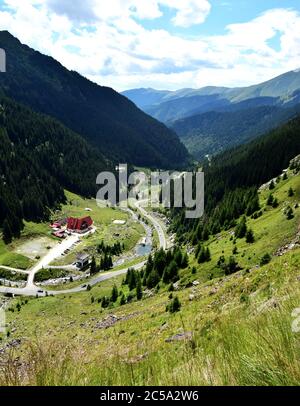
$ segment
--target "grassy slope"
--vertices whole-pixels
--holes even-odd
[[[0,383],[62,384],[122,385],[131,384],[199,385],[203,384],[216,385],[283,385],[300,384],[299,335],[292,332],[292,311],[300,305],[300,249],[296,249],[280,257],[274,257],[271,263],[261,268],[247,272],[246,268],[254,268],[266,252],[272,253],[295,237],[300,216],[299,209],[295,213],[295,219],[288,221],[281,212],[287,201],[297,201],[300,196],[300,176],[281,182],[273,193],[280,201],[279,209],[268,209],[260,219],[248,221],[255,233],[256,241],[252,246],[241,240],[237,244],[240,252],[246,251],[245,257],[238,255],[238,262],[246,269],[233,275],[209,280],[211,273],[216,273],[215,265],[223,250],[227,258],[231,253],[233,245],[230,239],[230,233],[222,233],[219,240],[211,241],[212,262],[197,267],[197,274],[192,275],[190,269],[182,271],[182,284],[196,280],[204,282],[197,286],[181,290],[177,293],[182,303],[182,311],[173,316],[164,311],[170,294],[163,290],[153,297],[112,309],[102,310],[97,301],[100,296],[109,294],[114,283],[121,284],[121,278],[103,283],[91,291],[71,296],[34,299],[23,305],[20,312],[8,313],[9,329],[17,328],[10,337],[23,339],[23,358],[37,361],[34,367],[23,366],[28,374],[16,379],[6,368],[0,379]],[[97,323],[111,314],[127,318],[106,329],[97,329]],[[192,332],[191,340],[166,343],[166,339],[180,332]],[[287,191],[291,185],[298,192],[294,198],[287,198]],[[261,192],[261,201],[264,206],[268,192]],[[23,299],[15,299],[13,307]],[[191,256],[190,268],[195,262]],[[97,300],[92,304],[91,296]]]

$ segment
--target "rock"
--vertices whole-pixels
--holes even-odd
[[[169,324],[165,322],[160,328],[160,330],[159,328],[160,332],[167,330],[169,328]]]
[[[139,355],[137,356],[126,360],[126,363],[130,364],[134,364],[140,362],[145,359],[148,355],[148,353],[144,353],[146,354]]]
[[[195,299],[195,295],[194,294],[190,294],[189,297],[189,301],[193,301]]]
[[[169,343],[171,342],[180,341],[191,340],[192,338],[192,332],[184,332],[175,335],[165,340],[165,342]]]
[[[264,312],[272,308],[277,308],[279,306],[279,302],[274,298],[271,299],[263,303],[257,308],[257,312],[260,313]]]
[[[193,286],[198,286],[200,284],[199,281],[197,281],[197,280],[193,282]]]
[[[122,316],[110,315],[105,318],[96,324],[95,328],[98,329],[105,329],[114,326],[117,322],[121,321],[125,321],[130,319],[138,315],[140,313],[134,313],[124,316]]]
[[[217,288],[213,288],[209,293],[210,296],[215,295],[218,291],[218,289]]]
[[[177,291],[180,289],[180,281],[177,281],[177,282],[173,284],[174,289]]]

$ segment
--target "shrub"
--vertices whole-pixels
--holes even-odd
[[[260,266],[263,266],[271,262],[271,258],[272,259],[269,253],[266,253],[262,258],[261,257]]]
[[[252,244],[250,243],[254,243],[255,240],[253,231],[250,229],[249,229],[246,234],[246,242]]]
[[[179,312],[181,308],[181,304],[178,297],[176,296],[168,305],[165,310],[171,313],[174,313]]]

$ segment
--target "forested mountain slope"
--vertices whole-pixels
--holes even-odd
[[[231,227],[239,216],[243,214],[252,215],[259,210],[257,188],[262,184],[277,176],[284,169],[288,167],[290,160],[300,153],[300,115],[284,125],[273,131],[246,145],[228,151],[214,158],[204,166],[205,178],[205,194],[206,206],[204,219],[192,221],[185,220],[184,212],[179,210],[174,211],[174,228],[178,233],[181,239],[188,238],[195,242],[207,239],[209,235],[218,233],[221,229]]]
[[[6,98],[0,97],[0,228],[4,227],[4,238],[9,242],[12,236],[18,236],[22,227],[22,219],[37,221],[47,218],[49,208],[53,208],[65,200],[63,188],[67,188],[84,196],[94,196],[96,189],[96,177],[99,172],[109,169],[113,170],[113,164],[106,160],[97,150],[93,148],[81,137],[50,117],[37,113]]]
[[[193,116],[183,119],[174,122],[171,126],[177,133],[190,152],[196,159],[201,160],[207,155],[214,155],[232,147],[245,143],[275,128],[300,112],[300,105],[288,108],[283,108],[275,105],[269,106],[250,107],[250,103],[241,102],[237,106],[241,104],[240,109],[229,111],[213,111]]]
[[[98,86],[75,72],[68,70],[55,60],[38,52],[24,45],[6,31],[1,31],[0,36],[0,47],[5,49],[7,57],[7,72],[0,76],[0,86],[8,97],[30,106],[33,110],[41,112],[56,118],[69,128],[83,136],[103,153],[107,158],[120,162],[126,162],[142,166],[173,167],[184,164],[187,159],[187,152],[174,133],[165,126],[141,111],[133,103],[110,88]]]

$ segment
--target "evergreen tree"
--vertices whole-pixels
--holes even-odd
[[[246,234],[246,242],[251,244],[254,243],[255,240],[253,230],[251,229],[249,229]]]
[[[206,262],[212,261],[211,260],[211,254],[209,249],[207,246],[205,254],[206,258]]]
[[[111,297],[111,302],[115,303],[117,301],[119,293],[118,292],[117,286],[115,285],[114,285],[112,290]]]
[[[236,227],[235,232],[235,237],[240,239],[245,237],[247,231],[247,227],[246,218],[247,217],[243,216],[239,223]]]
[[[3,225],[3,240],[5,244],[8,244],[12,242],[13,235],[12,232],[10,225],[7,219],[5,219]]]
[[[166,309],[168,312],[173,313],[179,312],[181,308],[181,304],[179,298],[176,296],[169,304]]]
[[[122,306],[126,304],[126,298],[123,292],[122,293],[120,300],[120,305]]]
[[[159,282],[160,281],[160,277],[156,269],[153,269],[150,273],[147,279],[147,283],[146,286],[150,289],[154,288]]]
[[[274,198],[273,194],[270,194],[268,198],[266,203],[267,203],[268,206],[272,206],[274,202]]]
[[[260,265],[261,266],[263,266],[269,263],[271,260],[272,259],[269,253],[267,253],[261,258]]]
[[[93,255],[92,260],[90,266],[90,274],[93,275],[97,273],[97,267],[95,258]]]
[[[186,252],[183,256],[181,266],[182,270],[183,269],[187,268],[189,264],[189,258],[187,253]]]
[[[136,288],[136,292],[137,300],[141,300],[143,296],[142,285],[140,276],[138,276],[137,281]]]
[[[210,251],[208,247],[206,248],[203,246],[202,246],[199,253],[198,258],[198,263],[201,264],[207,262],[209,262],[211,260],[211,256]]]
[[[293,189],[292,188],[291,186],[288,192],[288,197],[293,197],[295,194]]]
[[[177,265],[177,266],[181,268],[183,259],[183,255],[181,249],[178,247],[177,247],[174,252],[174,259]]]
[[[287,220],[290,220],[294,218],[294,214],[292,208],[289,206],[288,206],[285,211],[285,213]]]
[[[278,207],[279,205],[278,199],[276,198],[274,198],[274,200],[272,206],[274,209]]]
[[[174,259],[165,269],[163,275],[163,282],[166,284],[170,283],[171,281],[174,282],[177,280],[178,280],[178,266]]]
[[[240,269],[236,260],[235,261],[235,257],[231,256],[229,259],[228,264],[224,264],[225,275],[230,275],[236,272]]]

